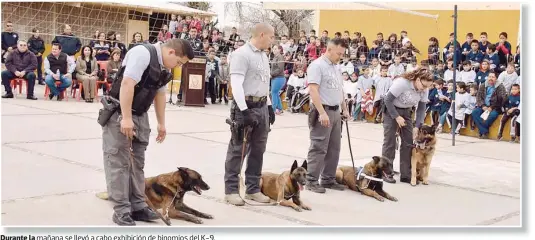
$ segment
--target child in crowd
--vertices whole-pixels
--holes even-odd
[[[358,89],[359,98],[363,99],[361,101],[357,101],[357,106],[364,98],[365,94],[367,90],[371,90],[372,87],[374,82],[373,76],[374,75],[370,74],[371,68],[366,68],[364,74],[360,76],[357,83]],[[362,114],[365,110],[361,108],[361,120],[365,120],[364,116],[366,115]],[[378,63],[377,59],[373,59],[376,61],[378,67],[380,68],[380,66]],[[380,69],[379,72],[380,74]]]
[[[390,45],[391,44],[387,41],[383,42],[383,48],[380,50],[378,55],[380,64],[387,67],[391,65],[393,62],[394,56],[394,52]]]
[[[488,36],[486,32],[481,32],[480,36],[479,49],[484,53],[486,52],[488,45],[489,47],[489,41],[488,43],[487,38]]]
[[[467,107],[465,111],[464,126],[468,126],[468,119],[470,119],[470,124],[472,132],[475,128],[475,123],[474,123],[472,118],[469,118],[471,115],[476,106],[477,98],[476,99],[478,89],[478,85],[474,84],[471,84],[469,88],[469,95],[466,103]]]
[[[357,72],[358,70],[358,74],[361,75],[363,74],[363,68],[369,66],[369,64],[366,57],[368,55],[364,53],[361,53],[359,57],[359,59],[354,66],[355,66],[356,70]]]
[[[471,50],[467,55],[466,60],[470,61],[472,66],[476,68],[479,68],[479,66],[482,61],[484,56],[482,52],[480,51],[479,50],[479,42],[476,40],[472,40],[471,46]]]
[[[448,90],[444,88],[444,81],[439,79],[439,80],[434,81],[434,88],[429,91],[428,102],[427,106],[429,110],[432,121],[433,126],[437,128],[438,122],[439,124],[440,111],[442,103],[440,99],[440,96],[444,96]]]
[[[349,58],[349,55],[344,55],[342,59],[342,61],[338,66],[341,72],[347,72],[348,74],[348,76],[352,74],[353,73],[355,68],[353,64],[351,62]]]
[[[451,80],[452,82],[453,78],[453,74],[455,70],[456,74],[455,72],[456,77],[456,80],[459,81],[460,76],[460,72],[456,69],[454,69],[453,62],[453,60],[452,59],[448,59],[447,64],[448,69],[444,72],[444,81],[446,81],[446,82]]]
[[[304,89],[307,82],[307,78],[302,69],[297,69],[297,71],[295,71],[291,74],[287,83],[286,94],[285,102],[286,101],[290,101],[295,93],[297,93],[299,90]]]
[[[384,108],[384,102],[383,102],[389,89],[392,84],[392,78],[387,76],[388,74],[388,70],[384,65],[381,69],[381,74],[379,77],[375,77],[373,85],[375,88],[374,104],[373,105],[375,113],[376,111],[376,116],[374,122],[375,124],[382,122],[382,116]]]
[[[307,41],[306,37],[301,37],[298,43],[297,49],[296,52],[297,56],[299,56],[299,54],[303,54],[304,57],[306,53]]]
[[[219,63],[218,74],[218,81],[219,89],[218,93],[219,100],[218,98],[218,103],[221,103],[223,99],[224,100],[226,105],[227,103],[228,105],[228,85],[230,81],[230,77],[229,66],[230,66],[227,61],[227,56],[225,55],[221,55]]]
[[[290,76],[294,71],[294,64],[292,60],[292,54],[288,52],[284,55],[285,64],[284,71],[285,71],[285,75],[289,75],[287,76],[287,80],[288,80]]]
[[[379,58],[378,57],[378,55],[380,50],[378,46],[379,45],[379,41],[375,40],[372,42],[372,46],[369,50],[368,60],[369,59]]]
[[[438,62],[435,69],[433,71],[434,80],[443,80],[444,78],[444,72],[445,74],[444,66],[444,62],[442,60],[438,60]]]
[[[359,41],[358,40],[358,44],[357,55],[359,56],[364,53],[366,55],[367,59],[371,59],[369,57],[369,52],[370,52],[368,47],[367,42],[365,37],[361,37]]]
[[[498,138],[498,141],[502,140],[503,129],[508,120],[511,119],[511,125],[510,136],[513,141],[515,136],[515,131],[514,127],[515,127],[516,118],[520,113],[518,107],[520,103],[520,85],[516,84],[513,84],[505,106],[505,111],[501,120],[497,138]]]
[[[490,70],[490,62],[486,59],[484,60],[483,60],[480,66],[480,68],[478,72],[476,74],[475,82],[477,86],[478,86],[483,83],[485,83],[488,77]]]
[[[219,74],[219,65],[215,57],[216,54],[214,50],[209,50],[207,53],[206,67],[205,88],[205,93],[204,104],[208,104],[207,100],[205,99],[209,96],[211,99],[211,103],[214,104],[216,103],[216,95],[215,91],[216,87],[215,85],[216,81],[216,76],[220,75]]]
[[[460,132],[461,127],[464,127],[463,124],[465,117],[466,110],[468,106],[468,101],[469,95],[466,91],[466,86],[467,86],[464,82],[461,82],[457,83],[457,90],[456,88],[457,93],[455,95],[455,116],[453,116],[453,106],[450,107],[448,111],[448,119],[451,126],[451,131],[452,133],[455,128],[455,134],[459,134]],[[453,124],[453,117],[455,117],[456,121],[456,125]]]
[[[447,117],[447,113],[451,106],[451,97],[453,90],[453,80],[449,80],[446,94],[439,96],[439,99],[441,103],[440,111],[439,124],[436,130],[437,133],[442,133],[442,129]]]
[[[429,38],[428,55],[429,64],[433,65],[437,65],[437,64],[439,60],[439,55],[440,53],[438,39],[434,37]]]
[[[316,42],[316,37],[312,36],[309,38],[309,42],[306,49],[306,53],[308,57],[309,61],[312,61],[318,58],[319,57],[317,54],[316,47],[317,49]]]
[[[462,61],[464,62],[466,59],[469,52],[470,52],[472,40],[473,40],[473,33],[467,33],[466,38],[466,42],[462,44],[461,49],[462,47]]]
[[[500,62],[499,57],[496,50],[496,46],[493,44],[489,44],[486,50],[486,54],[483,59],[487,59],[489,61],[490,65],[490,70],[494,70],[496,71],[499,66]]]
[[[358,92],[358,86],[357,79],[350,78],[348,73],[347,72],[343,72],[343,81],[344,79],[343,85],[344,93],[346,94],[345,99],[348,109],[349,112],[352,113],[354,106],[355,106]],[[355,74],[350,74],[353,75]]]
[[[371,89],[367,89],[364,93],[364,94],[360,103],[361,107],[362,122],[366,120],[366,113],[368,113],[368,115],[372,115],[374,110],[373,96],[372,91]]]
[[[464,82],[466,85],[471,84],[475,81],[476,75],[475,71],[473,70],[472,69],[472,65],[470,61],[467,60],[463,62],[463,70],[460,74],[460,77],[458,78],[460,82]]]
[[[500,62],[499,65],[506,65],[508,61],[506,56],[512,53],[512,48],[511,44],[507,41],[508,34],[505,32],[500,32],[499,37],[500,41],[495,44],[496,48],[499,58]]]
[[[446,54],[446,59],[451,59],[452,61],[455,60],[458,66],[462,61],[462,54],[461,56],[460,51],[455,51],[454,46],[455,45],[450,45],[447,53]],[[453,58],[455,57],[456,59]]]
[[[171,19],[168,25],[169,25],[169,32],[173,35],[174,35],[178,28],[178,24],[179,22],[177,20],[177,16],[175,14],[171,14]]]
[[[370,68],[369,75],[371,77],[379,76],[380,74],[381,65],[380,65],[378,60],[377,58],[373,58],[372,61]]]
[[[396,55],[394,58],[394,64],[393,64],[388,67],[388,71],[387,75],[393,79],[397,78],[398,77],[405,72],[405,68],[401,63],[401,57],[400,55]],[[386,47],[386,44],[385,45]]]
[[[503,84],[507,93],[511,92],[511,88],[513,84],[519,84],[519,77],[516,72],[515,70],[514,63],[509,63],[506,70],[500,74],[497,81],[498,86],[500,83]]]
[[[358,49],[358,43],[356,39],[353,39],[351,42],[351,47],[350,45],[349,52],[350,58],[353,63],[356,63],[357,61],[358,53],[357,55]]]

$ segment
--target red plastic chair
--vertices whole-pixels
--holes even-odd
[[[71,92],[72,98],[78,100],[76,101],[80,101],[82,92],[83,90],[83,86],[82,82],[74,78],[73,83],[71,86]],[[78,89],[74,88],[75,84],[79,85],[78,86]]]
[[[48,99],[48,95],[50,94],[50,89],[47,84],[46,86],[45,84],[45,91],[44,95],[45,99]],[[68,90],[66,89],[61,93],[65,100],[68,101],[68,95],[66,91]],[[55,80],[56,87],[59,87],[60,86],[62,82],[58,80],[56,82]]]
[[[18,87],[19,91],[19,94],[22,95],[23,84],[24,85],[26,85],[26,80],[22,78],[15,78],[10,81],[10,85],[14,91],[14,96],[15,95],[17,87]]]
[[[97,63],[100,67],[100,69],[104,72],[105,78],[104,76],[104,81],[98,81],[97,79],[96,83],[95,96],[97,102],[99,101],[98,92],[100,86],[105,85],[106,85],[107,89],[107,91],[109,91],[111,87],[111,84],[107,82],[108,72],[107,74],[107,69],[108,61],[97,61]]]

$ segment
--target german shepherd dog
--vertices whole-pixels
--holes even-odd
[[[154,177],[145,178],[145,188],[146,202],[151,209],[162,209],[162,213],[169,223],[171,218],[183,220],[199,224],[203,224],[202,220],[196,217],[208,219],[212,219],[213,216],[198,211],[189,207],[183,202],[185,193],[191,191],[201,195],[203,191],[209,190],[210,188],[207,183],[204,182],[201,175],[197,171],[183,167],[179,167],[177,171],[161,174]],[[100,199],[108,200],[108,196],[107,192],[96,194]]]
[[[392,201],[398,201],[397,199],[383,190],[383,182],[366,178],[362,175],[357,179],[358,172],[351,166],[340,166],[336,172],[336,179],[337,183],[346,185],[350,189],[354,191],[358,191],[365,195],[372,197],[382,202],[386,198]],[[363,173],[368,176],[390,183],[395,183],[393,167],[392,161],[382,157],[374,156],[371,161],[366,164],[363,168],[361,174]]]
[[[299,168],[297,161],[295,159],[292,165],[290,171],[285,171],[281,174],[277,174],[263,171],[260,183],[261,192],[273,200],[280,202],[280,205],[290,207],[299,212],[303,210],[311,210],[311,208],[303,203],[300,198],[300,193],[303,189],[303,187],[306,183],[307,165],[306,159]]]
[[[433,126],[423,125],[418,132],[415,138],[415,146],[412,150],[411,165],[411,180],[410,185],[415,186],[420,182],[425,185],[429,184],[428,182],[429,170],[431,162],[435,152],[437,140],[435,134],[436,128]]]

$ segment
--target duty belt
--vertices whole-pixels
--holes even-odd
[[[245,99],[246,101],[255,102],[255,103],[258,102],[266,102],[267,100],[267,96],[260,97],[252,96],[246,96]]]
[[[337,111],[339,109],[339,105],[332,106],[326,105],[322,105],[324,109],[328,110]]]
[[[245,97],[246,103],[248,108],[260,108],[267,104],[267,98],[266,96],[262,97],[247,96]]]

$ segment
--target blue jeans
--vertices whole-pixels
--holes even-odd
[[[276,109],[283,110],[282,102],[280,96],[280,91],[285,83],[285,78],[282,76],[278,77],[276,77],[272,79],[271,90],[271,97],[273,109],[276,110]]]
[[[443,126],[446,120],[447,116],[447,112],[444,112],[439,118],[439,125],[442,126]]]
[[[488,120],[484,120],[480,117],[483,112],[484,112],[482,108],[478,107],[477,107],[473,110],[472,114],[472,118],[479,131],[480,136],[481,135],[490,133],[489,132],[489,128],[497,118],[499,114],[496,110],[492,110],[489,115],[487,119]]]
[[[72,82],[72,80],[71,79],[64,76],[65,75],[60,75],[60,80],[56,80],[51,76],[53,75],[47,75],[45,78],[45,82],[48,86],[50,89],[51,93],[53,96],[57,96],[70,86],[71,86]],[[61,83],[57,88],[55,83],[56,81],[60,81]]]

